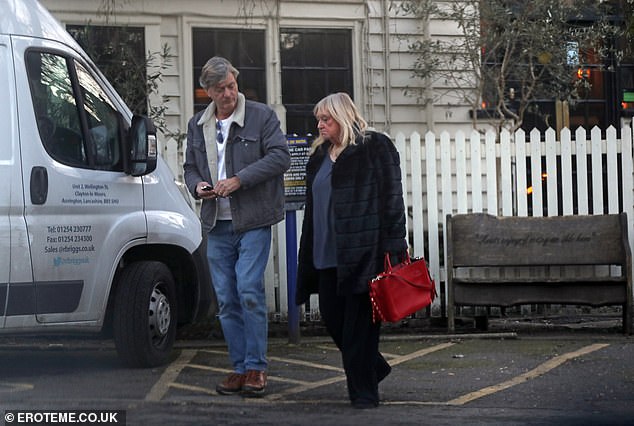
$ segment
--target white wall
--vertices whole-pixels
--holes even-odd
[[[434,37],[455,37],[459,34],[455,26],[433,20],[427,25],[414,18],[400,15],[390,8],[391,0],[323,0],[319,2],[304,0],[263,0],[259,1],[187,0],[178,1],[154,0],[116,1],[116,14],[107,19],[100,11],[103,0],[41,0],[62,23],[84,24],[89,21],[94,24],[145,26],[147,50],[154,52],[160,50],[163,44],[167,44],[173,57],[172,66],[165,72],[159,93],[168,97],[167,123],[172,130],[185,132],[188,119],[193,113],[192,81],[191,28],[197,26],[264,29],[271,40],[267,42],[269,69],[267,74],[268,102],[274,104],[281,99],[279,76],[279,54],[276,41],[281,27],[348,28],[353,32],[353,74],[355,99],[372,125],[391,134],[413,132],[470,130],[469,108],[448,96],[438,96],[446,88],[443,82],[424,82],[413,77],[411,70],[416,57],[408,49],[408,40],[427,35]],[[177,177],[181,176],[182,156],[175,141],[169,141],[162,139],[162,151]],[[410,88],[425,88],[428,84],[436,101],[426,106],[419,104],[418,99],[405,93]]]

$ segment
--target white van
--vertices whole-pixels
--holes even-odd
[[[0,200],[0,334],[13,333],[71,332],[112,330],[119,356],[130,366],[155,366],[168,361],[178,325],[210,317],[213,298],[200,222],[167,166],[158,155],[155,129],[146,117],[134,116],[82,49],[37,0],[0,0]]]

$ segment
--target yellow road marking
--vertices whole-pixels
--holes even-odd
[[[274,394],[270,394],[264,397],[267,400],[274,401],[289,395],[302,392],[324,386],[340,382],[345,380],[345,374],[340,376],[334,377],[314,382],[312,382],[282,391]],[[396,365],[418,357],[423,356],[436,351],[441,350],[454,345],[454,343],[444,343],[419,350],[409,354],[398,357],[389,361],[390,365]]]
[[[343,368],[331,366],[331,365],[316,363],[300,360],[272,356],[267,359],[285,363],[304,366],[314,368],[327,370],[334,371],[340,373],[344,372]]]
[[[381,351],[382,356],[386,359],[388,359],[397,358],[401,356],[401,355],[390,353],[385,352]]]
[[[572,359],[607,347],[610,344],[593,344],[582,348],[578,350],[557,356],[541,364],[535,368],[529,371],[504,382],[481,389],[451,400],[446,403],[448,405],[463,405],[474,400],[506,389],[535,378],[542,375],[568,361]]]
[[[329,344],[331,345],[316,345],[315,347],[319,349],[327,350],[332,351],[338,351],[338,348],[333,344]]]
[[[208,349],[202,349],[198,351],[204,353],[208,353],[220,355],[227,355],[227,351],[216,350]]]
[[[436,345],[413,352],[409,354],[403,355],[389,360],[388,363],[392,366],[394,366],[413,359],[414,359],[452,346],[456,344],[449,342]]]
[[[5,392],[11,393],[21,391],[31,390],[34,389],[34,385],[26,383],[21,383],[1,382],[0,380],[0,393]]]
[[[194,392],[198,392],[203,393],[209,395],[218,395],[218,393],[213,390],[203,387],[183,384],[175,382],[169,384],[169,387],[174,388],[191,391]]]
[[[326,344],[322,345],[316,345],[315,348],[324,350],[333,351],[339,351],[339,349],[333,344]],[[395,358],[401,356],[397,354],[388,353],[381,351],[381,353],[384,357],[385,358]]]
[[[333,371],[340,373],[345,371],[341,368],[332,366],[327,364],[315,363],[307,361],[299,360],[295,359],[271,356],[267,359],[285,363],[305,366],[313,368],[323,369]],[[201,350],[200,352],[222,355],[226,355],[226,352],[222,351],[214,350]]]
[[[219,372],[228,374],[234,370],[232,370],[197,364],[189,364],[185,367],[207,371]],[[267,378],[270,381],[274,381],[286,383],[297,384],[299,385],[308,383],[309,382],[297,380],[274,376],[269,375]]]
[[[334,377],[330,378],[308,383],[307,384],[284,390],[280,392],[273,394],[266,395],[264,399],[272,401],[277,400],[291,394],[298,393],[324,386],[340,382],[346,380],[345,375],[341,375]]]
[[[193,350],[183,350],[177,360],[168,366],[166,370],[152,388],[145,398],[146,401],[160,401],[167,392],[170,386],[177,378],[180,373],[194,357],[197,351]]]
[[[185,367],[190,368],[211,371],[216,372],[229,374],[230,373],[234,371],[229,369],[209,366],[205,365],[195,364],[190,363]]]

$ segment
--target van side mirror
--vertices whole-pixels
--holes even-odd
[[[157,141],[156,130],[151,120],[144,116],[134,115],[126,139],[127,146],[124,167],[125,173],[134,176],[142,176],[150,173],[155,170],[157,162]]]

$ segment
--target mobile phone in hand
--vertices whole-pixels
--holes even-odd
[[[201,188],[202,191],[210,191],[214,188],[210,185],[206,185]]]

